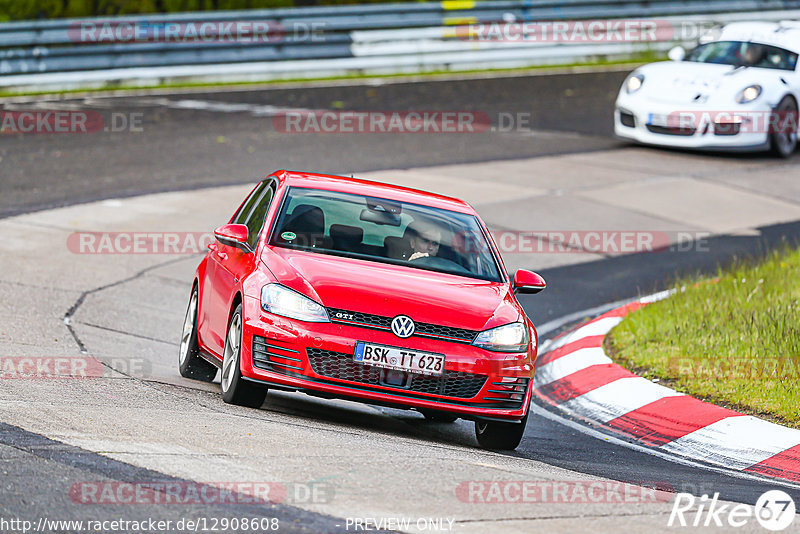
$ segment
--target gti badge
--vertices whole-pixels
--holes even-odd
[[[410,317],[403,315],[398,315],[391,321],[391,331],[397,336],[401,338],[407,338],[414,334],[415,330],[415,324]]]

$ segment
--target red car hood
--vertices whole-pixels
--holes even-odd
[[[409,315],[414,321],[475,330],[480,330],[520,320],[520,310],[507,284],[485,281],[408,267],[276,247],[268,247],[260,258],[280,283],[332,308],[386,316]]]

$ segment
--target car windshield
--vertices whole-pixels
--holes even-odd
[[[339,255],[453,274],[498,282],[503,281],[497,262],[481,225],[475,216],[431,207],[360,195],[293,187],[288,190],[270,240],[272,246],[305,250],[317,253]]]
[[[690,52],[686,59],[688,61],[773,69],[794,71],[797,63],[798,54],[773,46],[756,43],[737,41],[718,41],[701,45]]]

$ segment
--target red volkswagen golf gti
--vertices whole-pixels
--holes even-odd
[[[349,178],[280,170],[258,183],[227,224],[215,230],[216,241],[197,269],[180,343],[179,366],[184,377],[211,382],[221,368],[221,389],[224,402],[260,408],[269,388],[417,410],[431,420],[450,421],[460,418],[474,420],[479,445],[493,449],[514,449],[520,443],[527,419],[537,347],[537,332],[515,297],[515,292],[536,293],[545,288],[545,281],[535,273],[520,270],[510,282],[490,234],[472,207],[460,200],[395,186]]]

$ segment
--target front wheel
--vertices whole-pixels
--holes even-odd
[[[477,439],[481,447],[485,449],[500,450],[513,450],[517,448],[524,434],[528,417],[527,413],[520,423],[495,422],[479,421],[475,421],[475,431]]]
[[[186,313],[179,348],[179,372],[183,377],[206,382],[213,382],[217,372],[217,367],[203,359],[200,355],[197,331],[198,297],[198,289],[194,286]]]
[[[798,141],[798,105],[792,97],[786,96],[780,102],[774,111],[774,117],[772,121],[770,137],[771,150],[774,155],[784,158],[788,158],[793,154],[797,147]]]
[[[221,381],[222,400],[227,403],[254,408],[259,408],[263,403],[267,394],[267,388],[247,382],[242,378],[241,371],[242,318],[242,307],[239,303],[231,318],[227,333],[223,357]]]

